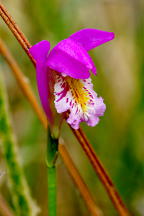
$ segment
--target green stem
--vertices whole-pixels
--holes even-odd
[[[9,182],[11,195],[14,207],[15,213],[18,216],[36,216],[38,213],[38,209],[39,209],[33,200],[30,194],[30,193],[24,174],[19,158],[18,147],[17,148],[16,138],[14,135],[11,125],[10,118],[10,116],[8,112],[8,108],[6,91],[2,77],[2,74],[0,74],[0,142],[0,146],[2,150],[6,165],[7,169],[7,173]]]
[[[55,166],[53,167],[48,167],[48,215],[51,216],[56,216],[56,193],[57,195],[56,190],[56,168]]]
[[[57,198],[56,181],[56,167],[55,165],[58,153],[58,138],[55,138],[51,133],[50,128],[48,128],[48,134],[47,151],[47,159],[46,157],[48,176],[48,215],[51,216],[56,216],[56,205],[57,201],[56,196]]]

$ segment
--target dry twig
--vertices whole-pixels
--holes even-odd
[[[103,215],[101,210],[96,206],[94,201],[86,185],[78,171],[73,162],[64,145],[62,144],[60,144],[60,148],[61,156],[66,166],[68,171],[77,187],[79,190],[81,195],[85,201],[86,204],[88,208],[91,213],[92,216],[101,216]]]
[[[2,196],[1,194],[0,197],[0,210],[1,216],[14,216],[11,210]]]

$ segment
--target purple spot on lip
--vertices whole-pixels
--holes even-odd
[[[62,98],[66,96],[67,92],[65,88],[64,90],[59,93],[57,93],[58,96],[61,95],[59,99],[55,101],[58,102],[62,99]]]
[[[66,84],[64,81],[61,86],[63,88],[65,88]]]

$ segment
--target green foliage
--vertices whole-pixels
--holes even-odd
[[[38,211],[38,208],[32,199],[28,188],[21,165],[20,166],[19,154],[16,142],[13,131],[12,130],[10,122],[10,117],[8,113],[7,102],[6,93],[4,85],[2,78],[2,74],[0,74],[0,128],[1,146],[7,169],[9,179],[11,196],[13,201],[14,207],[15,212],[17,216],[33,216],[37,215]]]

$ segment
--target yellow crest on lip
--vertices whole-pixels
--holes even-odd
[[[80,79],[75,79],[70,77],[66,77],[64,78],[69,87],[69,89],[71,92],[74,99],[76,103],[80,105],[84,113],[85,112],[87,111],[87,104],[90,99],[89,91],[86,89],[84,85]]]

